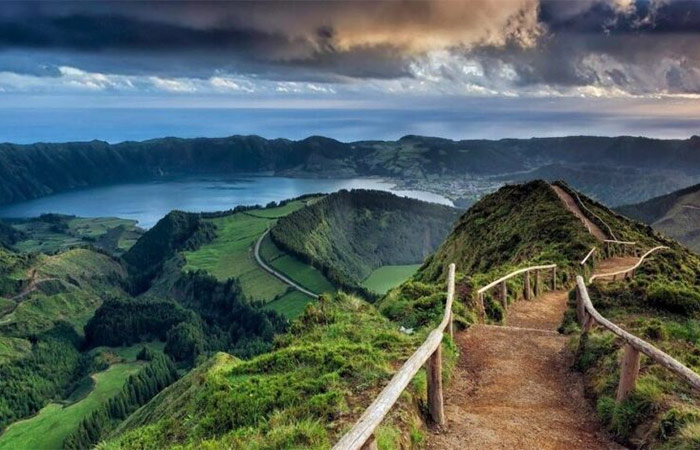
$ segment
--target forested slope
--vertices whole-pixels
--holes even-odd
[[[438,246],[449,232],[459,212],[453,208],[400,197],[385,192],[362,190],[352,190],[332,194],[279,220],[271,232],[272,239],[281,249],[318,268],[333,282],[342,287],[355,287],[370,274],[372,270],[385,265],[419,264]]]

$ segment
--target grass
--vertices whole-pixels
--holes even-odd
[[[35,417],[12,424],[0,438],[0,450],[33,449],[51,450],[56,449],[61,449],[63,441],[79,424],[82,419],[95,410],[104,402],[119,392],[129,376],[137,372],[143,364],[132,361],[131,363],[111,365],[107,370],[94,375],[95,386],[88,396],[78,402],[65,407],[54,402],[46,406]]]
[[[119,295],[124,293],[115,285],[126,276],[122,267],[108,256],[86,249],[74,249],[54,256],[42,256],[31,270],[36,270],[37,278],[45,281],[40,284],[38,289],[26,295],[14,311],[0,318],[0,331],[9,330],[24,335],[36,334],[50,328],[59,320],[69,321],[75,328],[78,333],[82,333],[82,328],[100,305],[105,295]]]
[[[168,448],[181,444],[185,448],[235,448],[276,449],[285,448],[328,449],[351,423],[355,421],[389,379],[398,365],[408,357],[425,335],[420,333],[410,336],[400,333],[395,324],[386,320],[370,305],[354,297],[338,294],[334,300],[323,300],[309,308],[292,326],[291,332],[280,337],[275,350],[246,361],[240,361],[220,353],[168,388],[121,425],[113,441],[103,444],[102,449],[133,448],[151,449]],[[392,428],[407,429],[415,401],[425,396],[409,389],[383,423],[383,448],[391,448],[396,439]]]
[[[361,284],[375,293],[383,294],[392,288],[401,284],[413,275],[421,265],[387,265],[375,269]]]
[[[304,201],[294,201],[280,207],[246,211],[208,220],[215,224],[217,228],[217,236],[210,242],[191,252],[184,252],[186,264],[183,270],[205,270],[221,281],[231,278],[238,279],[245,295],[254,300],[260,300],[268,302],[276,299],[285,294],[288,286],[260,268],[254,259],[253,246],[262,233],[274,224],[277,218],[288,214],[305,206]]]
[[[313,267],[302,262],[293,256],[286,253],[278,248],[268,235],[262,240],[260,252],[262,259],[268,264],[300,285],[313,292],[318,294],[335,292],[335,288],[320,271]]]
[[[273,310],[283,315],[291,320],[302,314],[309,303],[313,303],[315,300],[302,292],[295,290],[291,290],[279,298],[265,305],[265,309]]]
[[[88,218],[66,217],[65,222],[67,228],[65,232],[56,231],[51,224],[37,220],[30,220],[14,223],[13,227],[25,233],[27,238],[16,243],[14,247],[18,250],[25,252],[38,252],[50,254],[81,244],[92,243],[118,253],[128,250],[140,236],[142,232],[136,226],[137,221],[117,218]]]

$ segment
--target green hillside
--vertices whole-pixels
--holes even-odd
[[[95,247],[116,255],[120,255],[129,249],[139,238],[144,231],[136,226],[136,221],[116,218],[82,218],[73,216],[54,214],[44,214],[38,217],[29,219],[16,219],[0,222],[0,244],[10,247],[22,252],[38,252],[50,254],[80,246],[84,247],[89,246]]]
[[[390,378],[395,362],[406,358],[421,337],[403,335],[370,305],[358,299],[341,294],[332,301],[326,300],[311,308],[295,322],[291,331],[281,339],[276,350],[246,361],[240,361],[223,354],[217,355],[160,394],[146,406],[130,417],[102,448],[106,449],[131,448],[153,449],[181,445],[185,448],[247,448],[270,449],[291,448],[328,449],[345,427],[358,417],[371,394]],[[397,411],[405,411],[386,420],[381,431],[389,436],[395,436],[394,427],[420,427],[409,395],[405,395]],[[390,449],[399,442],[389,441]]]
[[[183,270],[189,271],[204,270],[222,281],[236,277],[246,296],[252,299],[267,302],[274,300],[285,293],[287,289],[286,285],[260,268],[252,254],[254,244],[267,229],[275,224],[278,219],[304,207],[309,201],[308,198],[289,202],[277,207],[252,209],[218,217],[204,219],[205,223],[212,225],[216,229],[213,239],[194,250],[182,252],[186,262]],[[266,254],[267,247],[263,247],[262,251],[264,260],[271,261],[280,256]]]
[[[270,233],[273,241],[279,248],[316,267],[335,285],[355,290],[377,268],[389,265],[419,264],[435,249],[449,232],[458,214],[457,209],[396,196],[385,192],[360,190],[352,190],[332,194],[309,206],[281,219]]]
[[[30,416],[46,406],[50,401],[61,400],[75,390],[97,367],[92,357],[81,355],[83,327],[107,297],[119,298],[127,295],[123,289],[126,284],[126,272],[119,262],[106,254],[87,249],[75,249],[54,255],[38,255],[30,256],[0,249],[3,264],[0,270],[0,279],[8,307],[0,317],[0,430],[4,429],[10,422]]]
[[[634,280],[592,284],[589,289],[592,302],[599,312],[626,330],[650,342],[695,371],[700,371],[700,258],[676,242],[662,236],[647,226],[631,221],[600,204],[582,195],[585,205],[610,226],[618,239],[637,242],[641,250],[663,245],[671,248],[653,254],[637,271]],[[588,392],[594,397],[599,417],[617,439],[631,446],[656,449],[695,449],[700,439],[700,396],[668,371],[642,357],[638,388],[629,399],[616,407],[614,399],[619,375],[618,362],[622,351],[621,344],[611,333],[597,329],[579,342],[577,336],[573,345],[578,345],[577,366],[585,374]],[[562,329],[576,329],[573,309]]]
[[[671,238],[679,241],[695,252],[700,254],[700,185],[696,185],[637,204],[618,207],[617,211],[624,215],[651,225],[656,230]]]
[[[560,275],[566,281],[575,273],[576,264],[596,242],[579,221],[563,207],[562,203],[550,186],[541,180],[525,184],[507,186],[481,200],[462,216],[456,224],[453,231],[435,253],[418,272],[416,279],[423,281],[434,281],[443,277],[450,262],[456,262],[458,271],[465,274],[488,273],[524,265],[558,263]]]

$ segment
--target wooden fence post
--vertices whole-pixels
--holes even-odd
[[[534,296],[536,297],[539,296],[541,292],[541,283],[540,272],[539,270],[535,270]]]
[[[507,295],[507,286],[506,281],[502,281],[504,282],[501,282],[499,287],[500,293],[500,299],[504,310],[507,310],[508,306]]]
[[[448,298],[454,299],[455,291],[455,277],[456,265],[453,263],[449,265],[448,273],[447,288],[447,294]],[[454,339],[454,315],[451,309],[450,312],[448,326],[448,331],[451,339]]]
[[[524,288],[523,295],[525,300],[530,300],[531,298],[531,291],[530,274],[529,270],[525,272],[525,275]]]
[[[377,442],[374,434],[373,433],[361,448],[360,450],[378,450]]]
[[[478,293],[477,295],[477,299],[478,305],[477,305],[482,323],[485,323],[486,318],[484,302],[484,294],[482,293]]]
[[[584,310],[584,318],[582,328],[583,333],[588,333],[594,324],[594,321],[593,316],[591,316],[588,312]]]
[[[552,270],[552,290],[556,290],[557,288],[557,281],[556,277],[557,277],[556,267],[553,267]]]
[[[577,318],[580,325],[583,325],[585,317],[584,316],[584,309],[581,292],[579,287],[577,283],[575,290],[576,300],[576,308]]]
[[[619,403],[626,399],[629,394],[635,389],[640,367],[640,352],[629,344],[626,344],[625,346],[621,363],[620,376],[616,399],[617,403]]]
[[[426,368],[427,378],[428,409],[432,420],[441,427],[445,427],[445,420],[443,398],[442,373],[442,361],[441,350],[442,344],[440,344],[428,360]]]

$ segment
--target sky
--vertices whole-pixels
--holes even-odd
[[[299,138],[320,133],[345,140],[398,138],[403,134],[427,134],[455,138],[491,138],[589,134],[610,135],[625,134],[683,138],[700,132],[700,0],[516,0],[310,1],[160,1],[0,2],[0,118],[0,141],[30,142],[35,140],[142,139],[163,135],[260,134],[267,137]],[[131,116],[140,118],[130,127]]]

